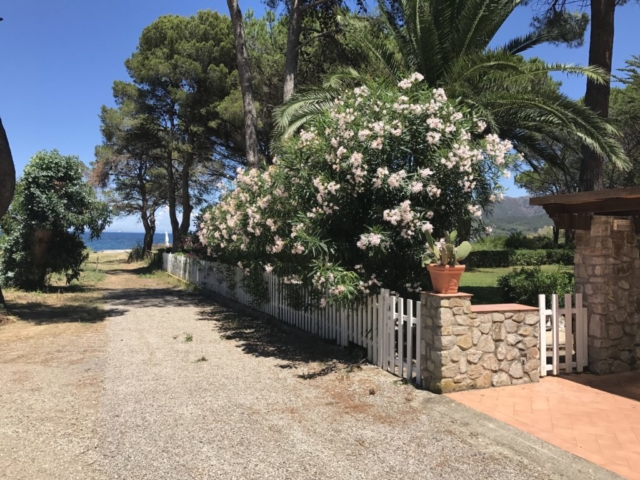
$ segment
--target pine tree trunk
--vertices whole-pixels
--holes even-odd
[[[152,251],[153,245],[153,241],[155,234],[156,229],[155,222],[155,218],[153,213],[149,214],[146,212],[142,212],[141,217],[142,223],[145,231],[143,243],[143,255],[145,258]]]
[[[177,251],[180,247],[181,243],[180,226],[178,221],[176,212],[177,206],[175,187],[175,182],[172,158],[171,154],[168,154],[166,171],[167,170],[168,205],[169,214],[173,238],[173,248]]]
[[[190,179],[190,169],[193,163],[193,157],[190,153],[184,166],[181,178],[181,193],[182,217],[180,227],[180,234],[183,239],[188,234],[191,222],[191,216],[193,208],[190,202],[190,191],[189,187]]]
[[[246,47],[242,13],[237,0],[227,0],[230,16],[232,21],[238,71],[243,101],[243,107],[245,126],[245,143],[247,162],[248,168],[258,168],[257,118],[253,96],[252,80],[249,59]]]
[[[295,90],[295,82],[299,57],[300,38],[302,26],[302,13],[300,9],[300,0],[290,0],[289,17],[289,25],[285,58],[284,75],[283,100],[286,103],[291,97]]]
[[[591,0],[591,28],[589,50],[589,65],[600,67],[610,74],[612,70],[612,60],[614,36],[614,17],[616,0]],[[598,190],[603,188],[604,159],[590,149],[584,147],[580,171],[580,190],[585,191]],[[608,80],[603,84],[597,84],[587,79],[587,84],[584,102],[586,106],[604,118],[608,118],[610,93],[610,81]]]

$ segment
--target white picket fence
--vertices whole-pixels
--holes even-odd
[[[263,278],[268,291],[268,301],[258,305],[242,287],[243,270],[236,266],[229,267],[217,262],[209,262],[183,256],[163,253],[163,269],[172,275],[199,287],[222,295],[326,339],[335,340],[339,346],[347,346],[351,342],[366,349],[368,361],[393,374],[421,385],[420,362],[421,331],[420,327],[420,302],[401,298],[383,289],[380,294],[370,296],[365,301],[343,309],[332,305],[311,310],[297,310],[288,306],[284,299],[285,282],[281,279],[265,271]]]
[[[546,295],[539,295],[540,329],[540,353],[541,362],[540,373],[542,377],[548,374],[557,375],[562,373],[582,372],[588,365],[588,336],[587,311],[582,302],[582,294],[568,294],[564,295],[565,307],[559,308],[558,294],[553,294],[551,300],[551,309],[546,309]],[[550,335],[546,332],[550,331]]]

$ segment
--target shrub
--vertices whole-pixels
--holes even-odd
[[[136,246],[134,246],[128,254],[126,261],[127,263],[131,263],[140,262],[149,259],[153,253],[146,251],[140,242],[136,242]]]
[[[498,278],[498,285],[504,293],[504,301],[517,303],[534,306],[538,306],[538,294],[546,294],[549,302],[550,295],[555,293],[559,294],[572,293],[574,279],[572,274],[559,271],[551,272],[544,272],[538,267],[534,268],[520,268]]]
[[[547,263],[547,254],[545,250],[516,250],[510,252],[510,266],[536,266],[543,265]]]
[[[513,250],[525,249],[529,250],[546,249],[551,249],[556,248],[551,237],[541,235],[527,236],[522,231],[518,231],[510,234],[506,239],[504,244],[505,248]]]
[[[482,211],[500,197],[499,179],[510,161],[511,145],[494,135],[481,135],[487,126],[473,117],[466,107],[456,101],[447,100],[444,91],[424,88],[417,73],[396,87],[374,84],[343,92],[328,111],[315,116],[298,135],[287,138],[276,147],[277,157],[267,171],[239,171],[233,191],[225,196],[203,216],[199,237],[209,250],[227,264],[238,264],[250,275],[261,275],[266,269],[283,277],[289,291],[310,286],[320,304],[349,300],[382,286],[402,293],[417,292],[429,281],[426,270],[422,265],[427,230],[437,239],[460,225],[474,225],[474,232],[482,230]]]
[[[490,250],[472,251],[467,259],[464,263],[470,268],[502,268],[514,266],[564,265],[573,265],[574,261],[574,250],[568,249],[552,249],[550,250]]]
[[[107,204],[97,200],[94,190],[82,179],[85,167],[77,157],[63,156],[57,151],[39,151],[25,168],[8,215],[2,219],[2,227],[6,237],[0,270],[0,281],[5,285],[30,290],[45,288],[51,273],[63,273],[68,283],[79,278],[82,265],[88,257],[81,235],[88,230],[92,239],[98,237],[110,221],[110,213]]]
[[[502,268],[511,266],[511,252],[507,250],[482,250],[480,251],[472,251],[464,263],[466,265],[470,268]]]
[[[473,244],[473,252],[489,250],[488,251],[502,250],[506,250],[505,244],[507,237],[499,235],[492,235],[480,239]]]
[[[575,249],[564,248],[566,249],[552,249],[546,251],[547,257],[547,264],[573,265],[575,258]]]

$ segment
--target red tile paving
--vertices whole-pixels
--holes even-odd
[[[582,374],[563,377],[545,377],[538,383],[449,394],[450,398],[522,430],[611,471],[630,479],[640,480],[640,371],[613,375],[601,376]]]

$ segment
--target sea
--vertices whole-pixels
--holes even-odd
[[[83,235],[85,244],[94,251],[115,250],[126,250],[134,247],[139,243],[141,246],[144,238],[144,233],[140,232],[104,232],[99,239],[90,240],[88,234]],[[153,244],[165,244],[165,232],[155,233]],[[169,232],[169,243],[172,244],[172,234]]]

